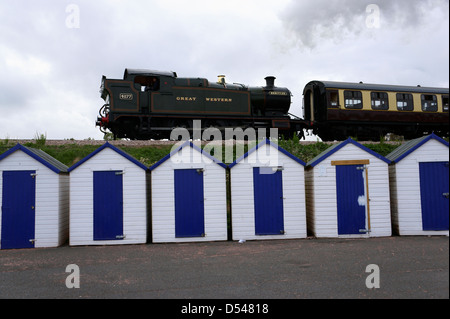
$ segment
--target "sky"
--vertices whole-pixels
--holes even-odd
[[[265,86],[264,76],[272,75],[276,77],[276,86],[289,88],[293,93],[291,113],[302,117],[302,92],[308,81],[319,80],[440,87],[449,87],[449,0],[186,0],[18,0],[0,2],[0,139],[30,139],[45,133],[47,139],[103,139],[103,134],[94,126],[99,108],[104,104],[99,91],[102,76],[122,80],[125,67],[177,72],[179,77],[204,77],[214,82],[219,74],[225,74],[228,82],[256,86]]]

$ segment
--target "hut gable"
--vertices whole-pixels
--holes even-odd
[[[307,167],[314,167],[334,154],[344,148],[348,145],[352,145],[367,153],[376,158],[390,165],[390,160],[373,151],[361,144],[357,142],[350,138],[348,139],[332,146],[317,156],[307,163]],[[351,151],[347,153],[350,157],[354,157],[351,154],[354,152]],[[355,155],[359,158],[361,156]],[[344,154],[342,157],[346,157]]]
[[[85,163],[89,161],[104,150],[107,149],[116,153],[116,154],[121,156],[129,162],[134,164],[138,167],[144,170],[147,170],[147,167],[143,164],[125,152],[107,142],[90,154],[69,168],[68,171],[71,172],[81,166]],[[114,156],[112,152],[107,152],[113,156]],[[102,163],[103,159],[99,162]],[[102,155],[103,158],[106,155]],[[92,163],[89,164],[92,165]]]
[[[430,141],[436,141],[434,142],[430,142],[438,148],[442,146],[438,145],[440,144],[445,147],[449,148],[449,143],[433,133],[430,135],[415,139],[407,142],[397,148],[392,152],[385,157],[393,163],[398,163]],[[424,152],[421,153],[430,154],[427,156],[433,157],[434,153]]]
[[[390,178],[391,204],[393,226],[395,233],[402,235],[448,235],[448,196],[448,181],[449,143],[434,134],[406,142],[387,156],[393,163],[389,166]]]
[[[226,165],[192,143],[187,141],[150,168],[151,172],[152,204],[151,218],[152,222],[152,242],[181,242],[204,241],[218,241],[227,239],[227,214],[226,191]]]
[[[306,189],[308,220],[308,228],[312,234],[318,237],[357,237],[380,236],[391,236],[391,230],[389,186],[388,168],[389,160],[358,143],[351,139],[348,139],[331,147],[307,163],[306,174]],[[353,217],[349,214],[339,213],[347,211],[355,213]],[[350,209],[344,205],[351,205]]]
[[[29,147],[24,146],[20,144],[18,144],[12,148],[0,155],[0,161],[1,161],[17,151],[21,151],[29,156],[49,169],[58,174],[61,173],[68,173],[68,167],[48,154],[41,150]],[[16,164],[20,165],[20,161]]]
[[[126,153],[109,143],[106,143],[95,151],[69,168],[71,189],[70,198],[70,245],[101,245],[134,244],[145,243],[147,239],[147,167]]]
[[[266,139],[245,154],[230,165],[232,228],[233,240],[289,239],[306,237],[306,222],[304,176],[304,167],[305,163],[277,145]]]
[[[0,204],[2,208],[0,220],[0,245],[1,249],[10,248],[55,247],[62,245],[68,239],[69,225],[69,178],[66,166],[41,150],[35,149],[18,144],[0,156]],[[20,223],[14,222],[18,218],[22,218]]]

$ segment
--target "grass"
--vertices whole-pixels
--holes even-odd
[[[47,145],[44,136],[39,136],[32,142],[24,144],[26,146],[40,149],[66,165],[71,166],[97,149],[99,145],[80,145],[76,144],[54,145]],[[122,150],[141,162],[146,166],[150,166],[157,162],[170,153],[173,145],[154,145],[156,146],[134,147],[118,147]],[[308,144],[301,144],[295,139],[289,140],[280,140],[278,144],[284,149],[305,162],[309,161],[316,156],[330,147],[330,144],[319,142]],[[376,144],[371,143],[362,144],[383,156],[385,156],[402,144],[400,142],[394,144],[381,142]],[[10,139],[4,139],[0,141],[0,155],[15,145]],[[222,157],[221,159],[224,163],[229,164],[242,154],[236,154],[236,147],[233,147],[233,152],[232,161],[225,161],[226,149],[222,145]],[[243,151],[247,152],[250,146],[244,145]]]

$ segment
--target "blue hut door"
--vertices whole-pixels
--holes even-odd
[[[340,235],[362,234],[366,227],[366,202],[364,176],[364,165],[341,165],[336,167],[336,178],[337,200],[338,233]]]
[[[35,171],[3,171],[3,185],[1,209],[2,216],[1,233],[1,249],[7,249],[34,248],[35,224],[35,201],[36,185],[35,180],[36,176]]]
[[[175,211],[175,237],[179,238],[196,237],[201,237],[205,236],[204,217],[204,195],[203,170],[199,169],[181,169],[174,171]]]
[[[423,230],[436,231],[445,230],[449,230],[449,162],[431,162],[429,163],[419,163],[421,199],[422,217]]]
[[[123,171],[94,171],[94,217],[93,221],[94,225],[94,240],[119,240],[124,238],[123,233]]]
[[[283,199],[282,178],[282,171],[269,167],[253,167],[254,195],[255,223],[255,235],[280,235],[284,234]]]

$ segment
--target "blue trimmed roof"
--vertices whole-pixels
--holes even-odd
[[[300,164],[306,167],[306,163],[293,155],[285,150],[279,146],[273,143],[267,138],[261,142],[252,149],[242,156],[236,160],[236,161],[229,165],[230,169],[246,158],[261,147],[267,144],[270,145],[275,148],[282,153],[295,161]]]
[[[215,163],[224,168],[228,167],[227,166],[219,160],[216,158],[212,156],[207,152],[196,146],[190,141],[187,141],[184,143],[175,150],[173,151],[162,159],[150,167],[151,172],[152,171],[161,165],[171,157],[184,148],[184,147],[189,146],[194,149],[196,150],[210,159]]]
[[[397,148],[392,152],[386,156],[393,163],[397,163],[407,156],[413,152],[432,139],[437,141],[448,147],[449,147],[449,143],[433,133],[431,135],[425,136],[417,139],[411,140],[405,143]]]
[[[0,155],[0,161],[17,151],[20,150],[47,167],[57,174],[62,173],[68,173],[68,167],[54,158],[48,154],[41,150],[32,148],[24,146],[20,144],[19,144]]]
[[[68,173],[74,170],[86,162],[94,156],[106,148],[110,148],[111,149],[120,155],[124,157],[136,165],[144,170],[146,170],[149,168],[125,152],[114,146],[108,142],[106,142],[106,143],[90,154],[83,159],[76,163],[68,169]]]
[[[317,156],[307,163],[308,168],[309,167],[313,167],[315,166],[330,156],[344,147],[349,144],[352,144],[356,146],[362,150],[365,151],[388,164],[392,163],[391,162],[390,160],[375,152],[366,147],[350,138],[348,138],[348,139],[332,146]]]

